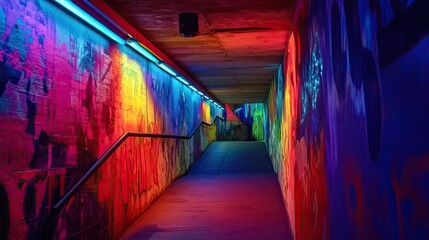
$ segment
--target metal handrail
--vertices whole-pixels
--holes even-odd
[[[188,136],[150,133],[134,132],[127,131],[117,140],[100,157],[83,175],[61,198],[53,207],[51,212],[50,221],[54,220],[61,210],[76,193],[88,180],[106,161],[119,147],[128,137],[140,137],[159,138],[190,139],[194,135],[201,125],[212,126],[215,120],[220,119],[218,120],[226,121],[222,117],[216,116],[211,122],[210,124],[202,121],[198,124]]]

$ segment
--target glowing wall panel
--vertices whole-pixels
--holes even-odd
[[[266,143],[279,178],[294,237],[300,239],[423,239],[429,238],[429,204],[429,140],[429,112],[427,106],[429,99],[429,61],[428,57],[429,41],[427,23],[429,18],[424,9],[428,9],[429,2],[420,0],[410,1],[371,1],[345,0],[305,1],[298,1],[294,27],[288,43],[284,62],[271,86],[266,105]]]
[[[0,166],[0,237],[40,239],[45,239],[42,228],[51,208],[71,185],[116,139],[126,131],[188,135],[201,121],[210,122],[216,116],[223,116],[218,108],[209,105],[197,94],[126,46],[117,45],[55,6],[50,1],[16,0],[6,1],[0,0]],[[215,126],[202,127],[191,140],[129,139],[119,149],[62,211],[55,229],[55,238],[100,239],[116,237],[140,215],[166,188],[174,179],[186,172],[189,166],[201,153],[210,142],[216,139],[219,128]]]

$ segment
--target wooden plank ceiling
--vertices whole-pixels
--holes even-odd
[[[262,102],[266,100],[270,84],[282,59],[285,50],[286,38],[290,28],[296,0],[176,0],[146,0],[142,1],[130,0],[104,0],[108,4],[186,72],[222,102],[234,104],[256,102]],[[199,19],[199,36],[189,38],[181,37],[179,33],[178,15],[183,12],[197,12]],[[248,30],[237,31],[240,27]]]

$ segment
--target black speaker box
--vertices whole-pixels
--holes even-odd
[[[179,14],[179,31],[181,36],[186,37],[193,37],[199,35],[198,13],[185,12],[187,13],[183,13]]]

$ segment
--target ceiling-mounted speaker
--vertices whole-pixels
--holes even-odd
[[[186,37],[193,37],[199,35],[199,34],[198,13],[187,12],[179,14],[179,31],[181,36]]]

